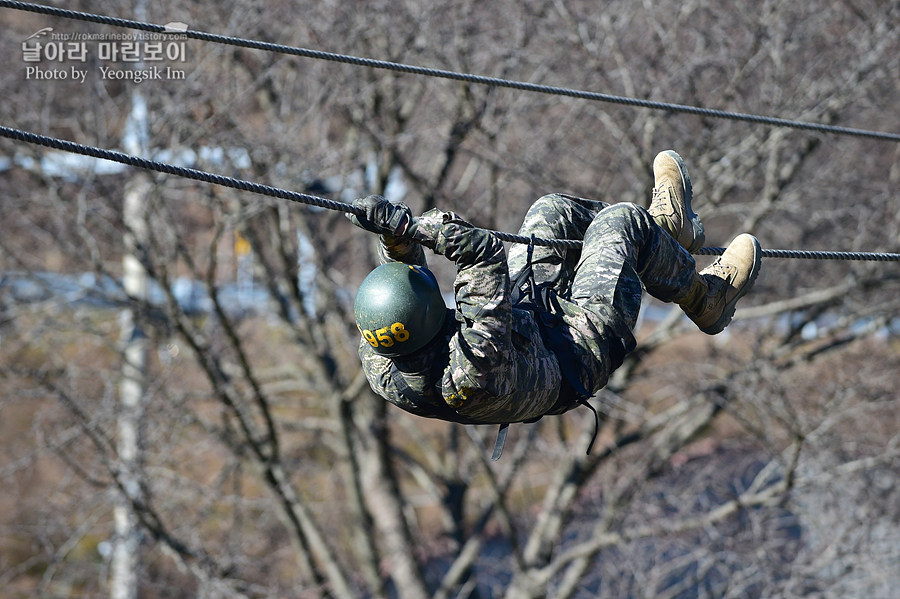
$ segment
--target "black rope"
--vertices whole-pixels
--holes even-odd
[[[495,87],[499,87],[644,108],[781,127],[874,139],[884,141],[900,142],[900,134],[845,127],[692,106],[543,85],[372,59],[191,30],[172,31],[161,25],[11,0],[0,0],[0,8],[8,8],[64,18],[163,34],[180,35],[204,41],[302,57],[452,80]]]
[[[19,141],[54,149],[111,161],[143,169],[195,180],[271,197],[357,215],[365,217],[365,211],[350,204],[303,193],[286,190],[253,182],[191,168],[179,166],[143,158],[117,151],[99,148],[4,126],[0,126],[0,136]],[[571,240],[537,239],[535,244],[556,247],[578,247],[580,242]],[[505,241],[521,243],[531,243],[531,238],[497,231],[489,231]]]
[[[900,261],[900,254],[892,253],[847,252],[801,250],[767,249],[762,249],[762,258],[786,258],[816,260],[839,260],[862,261]],[[712,247],[706,247],[695,251],[696,255],[721,255],[726,248]]]
[[[15,140],[73,153],[111,161],[139,168],[196,180],[258,194],[329,209],[352,213],[364,217],[365,211],[348,204],[312,195],[290,191],[257,183],[199,170],[165,163],[147,159],[112,150],[103,149],[11,128],[0,126],[0,136]]]
[[[119,163],[143,169],[186,178],[257,194],[362,216],[365,211],[352,205],[308,194],[286,190],[253,182],[191,168],[178,166],[135,156],[112,150],[104,149],[7,127],[0,125],[0,136],[18,141]],[[900,254],[851,252],[828,252],[789,250],[764,250],[763,257],[871,261],[900,261]],[[582,246],[580,240],[545,239],[530,237],[498,231],[486,230],[503,241],[552,247],[575,248]],[[708,247],[697,251],[697,255],[722,255],[724,248]]]

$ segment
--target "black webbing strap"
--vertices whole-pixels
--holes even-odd
[[[549,302],[547,285],[538,286],[535,281],[533,266],[533,253],[536,239],[533,233],[527,249],[526,265],[513,281],[512,300],[513,305],[521,303],[529,305],[540,311],[537,316],[537,321],[540,329],[547,334],[545,339],[560,357],[561,344],[553,343],[555,339],[553,333],[550,329],[555,325],[548,322],[551,312]],[[589,402],[591,395],[581,386],[575,373],[569,372],[572,365],[565,362],[565,358],[560,358],[561,368],[564,372],[557,406],[561,403],[572,405],[583,405],[590,409],[594,417],[594,431],[586,452],[589,455],[599,433],[600,423],[600,417],[597,411]],[[502,444],[506,437],[506,431],[501,427],[497,441],[502,452]],[[497,446],[494,453],[499,456]]]
[[[508,433],[509,423],[500,424],[491,458],[492,461],[497,461],[501,456]]]
[[[586,455],[590,455],[593,446],[599,433],[600,423],[600,416],[596,409],[589,403],[588,399],[583,399],[580,404],[590,409],[594,416],[594,430],[590,441],[586,451]]]

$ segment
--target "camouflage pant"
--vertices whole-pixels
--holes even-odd
[[[550,286],[559,298],[577,305],[582,310],[568,311],[568,321],[575,359],[581,370],[577,376],[587,391],[592,393],[605,385],[611,372],[625,355],[637,345],[632,334],[640,309],[643,289],[661,301],[672,301],[685,295],[692,283],[696,267],[693,257],[668,234],[659,227],[645,209],[630,203],[609,204],[552,193],[537,200],[529,210],[519,231],[519,235],[550,239],[583,240],[581,248],[554,248],[536,245],[533,250],[532,266],[536,283]],[[509,272],[513,278],[526,267],[528,245],[514,243],[508,251]],[[620,353],[619,359],[610,359],[610,353]]]

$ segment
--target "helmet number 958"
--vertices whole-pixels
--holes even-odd
[[[410,334],[402,322],[396,322],[388,327],[383,327],[373,331],[367,329],[361,331],[364,337],[372,347],[390,347],[397,343],[401,343],[406,341],[410,338]]]

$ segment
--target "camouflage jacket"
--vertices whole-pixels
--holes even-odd
[[[547,345],[539,327],[537,314],[532,310],[512,305],[512,288],[504,246],[494,234],[471,226],[454,213],[431,210],[419,219],[420,226],[428,229],[434,240],[434,251],[455,262],[457,269],[454,286],[456,310],[450,312],[445,329],[424,348],[412,356],[391,359],[376,354],[367,342],[361,341],[359,351],[365,373],[374,391],[398,407],[419,415],[467,423],[504,423],[534,420],[552,411],[560,396],[562,376],[558,357]],[[422,245],[406,241],[388,248],[382,240],[380,255],[382,262],[397,261],[426,266]],[[413,401],[403,388],[408,386],[419,399]]]

